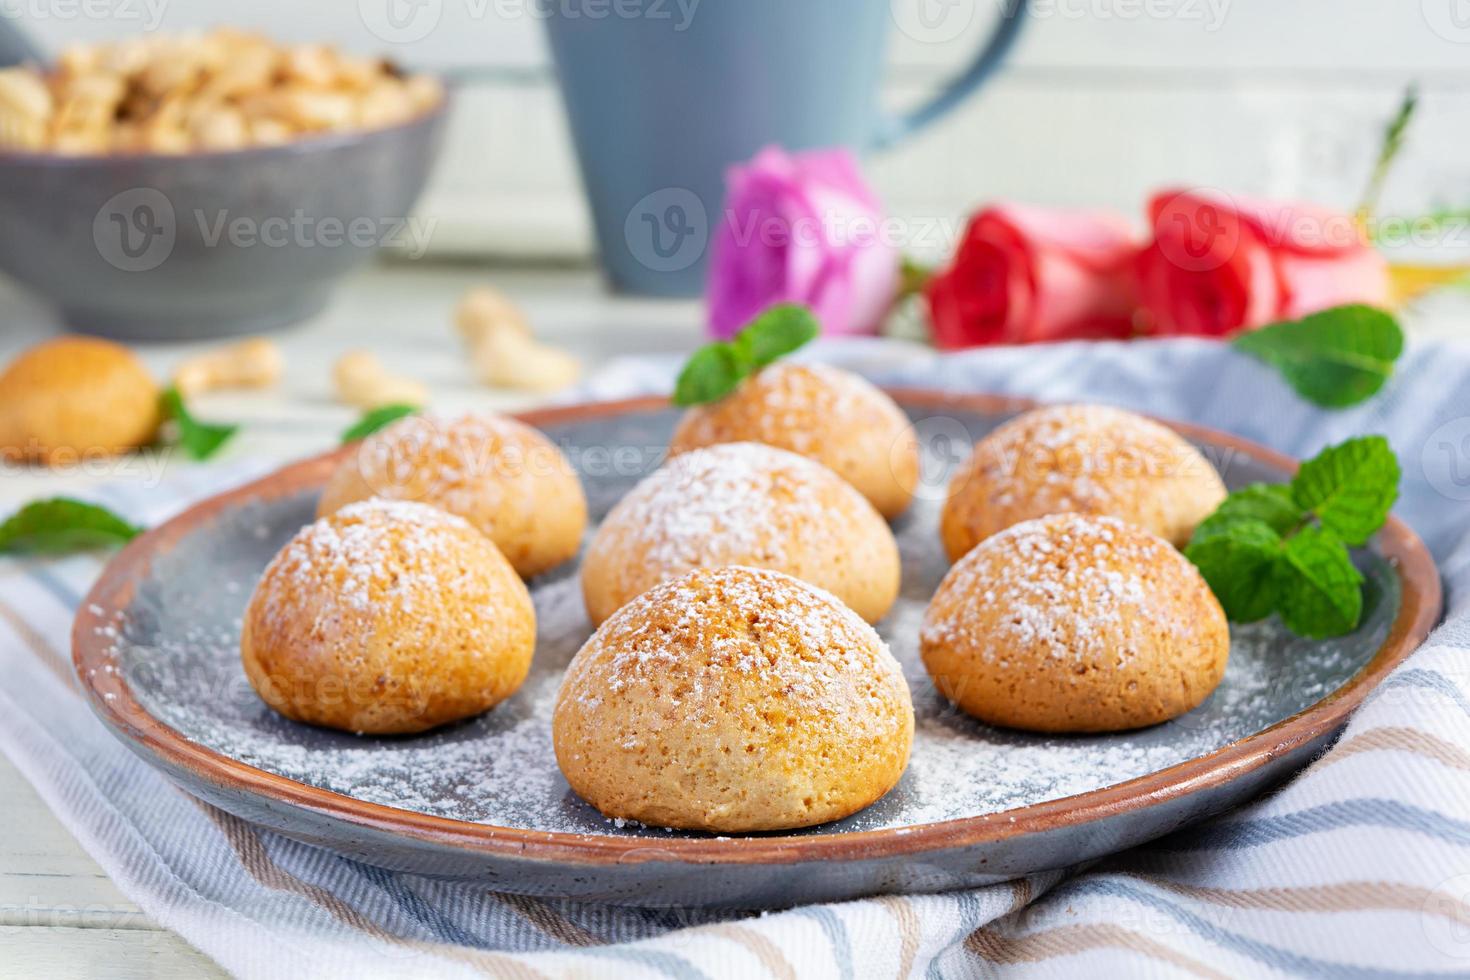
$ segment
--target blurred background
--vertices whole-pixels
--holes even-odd
[[[1001,72],[980,94],[912,140],[869,161],[869,174],[894,216],[958,216],[980,202],[1000,198],[1074,206],[1108,205],[1135,215],[1151,188],[1178,182],[1217,186],[1274,197],[1301,197],[1346,210],[1355,204],[1387,118],[1411,79],[1423,93],[1411,150],[1398,163],[1384,197],[1384,211],[1410,213],[1470,203],[1457,145],[1470,125],[1470,5],[1456,0],[1043,0],[1032,5],[1018,43]],[[176,32],[224,24],[260,30],[285,42],[332,42],[362,54],[384,53],[411,67],[446,72],[462,83],[444,154],[419,210],[437,217],[430,257],[490,255],[515,260],[591,261],[593,238],[541,20],[530,0],[265,0],[243,5],[214,0],[94,0],[98,18],[47,0],[3,0],[0,10],[24,24],[48,47],[157,30]],[[989,34],[997,17],[996,0],[895,0],[882,100],[893,109],[913,104],[939,88]],[[681,16],[676,0],[667,0],[671,17]]]

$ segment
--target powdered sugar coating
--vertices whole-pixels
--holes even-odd
[[[580,650],[567,671],[554,715],[555,746],[560,767],[575,790],[608,816],[718,831],[785,829],[838,819],[866,806],[894,785],[907,762],[914,724],[908,689],[899,666],[876,633],[834,596],[776,571],[731,566],[700,570],[655,587],[619,609]]]
[[[1103,405],[1059,405],[1023,413],[980,440],[951,481],[940,530],[953,560],[993,533],[1020,521],[1057,513],[1073,512],[1117,517],[1144,528],[1179,546],[1186,543],[1195,526],[1219,504],[1226,494],[1221,478],[1200,452],[1172,430],[1135,413]]]
[[[526,588],[494,545],[466,521],[426,505],[400,501],[370,500],[350,505],[301,529],[268,565],[246,607],[240,642],[242,661],[252,685],[272,707],[297,720],[358,732],[415,733],[483,711],[511,694],[526,677],[534,647],[534,614]]]
[[[519,692],[483,716],[414,738],[363,738],[294,724],[271,711],[250,688],[239,665],[239,626],[246,595],[276,552],[312,515],[317,495],[309,493],[243,503],[180,541],[177,548],[156,560],[125,615],[97,631],[113,651],[113,663],[148,711],[192,741],[259,768],[361,800],[471,822],[575,835],[645,836],[653,847],[671,834],[665,830],[609,821],[572,794],[555,764],[549,722],[565,665],[591,634],[577,577],[565,569],[532,583],[539,635],[531,674]],[[1394,572],[1380,557],[1365,556],[1369,599],[1361,631],[1338,641],[1314,642],[1293,637],[1274,621],[1234,628],[1227,677],[1201,708],[1162,726],[1120,734],[1045,736],[989,727],[962,713],[937,692],[919,658],[918,640],[927,605],[950,565],[938,545],[939,506],[921,499],[895,528],[904,560],[904,592],[878,629],[901,664],[913,695],[917,723],[911,763],[897,788],[855,816],[808,831],[820,834],[914,826],[999,811],[1094,790],[1197,757],[1281,720],[1329,694],[1366,664],[1386,635],[1398,604]],[[572,446],[661,445],[675,422],[676,413],[640,413],[561,426],[552,431]],[[595,503],[605,509],[633,485],[605,475],[587,480]],[[1242,456],[1230,468],[1233,483],[1281,479],[1280,472]],[[993,418],[950,413],[978,433],[987,430]],[[941,477],[952,460],[936,450],[931,463]],[[200,570],[207,568],[213,588],[200,588]],[[933,452],[938,444],[924,437],[920,443]]]
[[[742,564],[782,571],[833,592],[871,621],[882,617],[898,592],[899,554],[887,525],[861,495],[822,465],[788,451],[751,441],[703,447],[674,457],[640,483],[613,508],[592,539],[581,567],[589,608],[596,623],[650,587],[695,568]]]
[[[450,419],[427,416],[409,416],[368,437],[333,473],[324,490],[318,512],[326,515],[353,501],[374,497],[425,503],[461,516],[492,539],[522,576],[532,577],[574,556],[586,525],[587,503],[578,477],[562,451],[539,431],[516,420],[493,414],[469,414]]]
[[[1225,616],[1196,568],[1166,541],[1114,518],[1060,513],[1016,524],[982,541],[952,568],[938,589],[926,615],[920,638],[923,657],[940,690],[968,711],[991,723],[1048,731],[1111,730],[1157,723],[1192,709],[1212,691],[1224,674],[1230,641]]]
[[[689,409],[670,440],[673,453],[726,442],[753,441],[784,448],[822,463],[856,488],[887,518],[894,518],[906,510],[919,477],[917,444],[907,417],[887,395],[856,374],[823,365],[777,362],[743,381],[734,393],[719,401]]]

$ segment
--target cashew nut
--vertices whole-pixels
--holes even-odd
[[[581,374],[581,366],[577,359],[560,349],[539,343],[530,337],[510,329],[499,329],[483,337],[471,350],[474,366],[481,380],[488,385],[537,391],[555,391],[573,384]]]
[[[277,385],[283,372],[284,360],[279,347],[272,341],[262,338],[253,338],[239,343],[202,354],[184,361],[174,370],[173,383],[185,398],[209,391],[233,388],[263,388]]]
[[[337,397],[343,403],[365,410],[392,404],[424,405],[429,400],[428,389],[417,380],[390,374],[371,351],[358,350],[346,353],[336,363],[333,374]]]
[[[524,313],[511,301],[497,290],[487,287],[475,287],[465,293],[455,311],[455,325],[465,342],[473,348],[485,337],[504,328],[528,339],[533,335]]]

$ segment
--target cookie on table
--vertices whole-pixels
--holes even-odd
[[[19,356],[0,375],[0,457],[62,466],[89,458],[120,454],[153,442],[160,423],[160,388],[136,356],[128,348],[105,340],[83,337],[64,337],[37,345]]]
[[[1112,516],[1143,528],[1182,548],[1198,525],[1216,509],[1228,493],[1218,473],[1196,448],[1171,429],[1135,413],[1102,405],[1062,405],[1032,410],[1008,421],[980,440],[952,478],[941,518],[941,537],[952,562],[986,538],[1014,523],[1050,514],[1068,512]]]
[[[908,418],[892,399],[858,375],[827,366],[777,362],[743,381],[732,394],[714,403],[692,407],[679,422],[669,448],[675,454],[718,443],[752,441],[779,447],[818,461],[854,486],[886,519],[896,518],[908,508],[919,478],[918,443]]]
[[[659,826],[734,833],[791,829],[843,818],[873,803],[896,785],[908,762],[914,723],[909,692],[898,663],[872,628],[831,595],[778,572],[732,566],[698,570],[649,590],[609,618],[575,656],[564,677],[554,710],[553,735],[557,762],[574,791],[608,817]]]
[[[737,442],[692,450],[676,457],[641,482],[614,507],[595,533],[581,565],[583,594],[592,623],[599,624],[632,599],[656,585],[696,568],[741,565],[779,570],[831,592],[871,623],[885,615],[897,596],[900,577],[900,555],[890,527],[859,492],[822,465],[804,457],[760,443]]]
[[[1197,707],[1221,682],[1230,650],[1226,616],[1197,569],[1166,540],[1113,518],[1063,514],[1022,522],[985,539],[949,570],[928,608],[921,633],[921,657],[939,692],[970,714],[990,724],[1042,732],[1108,732],[1154,725]]]
[[[489,536],[522,577],[529,578],[567,561],[577,553],[587,522],[587,503],[580,480],[563,452],[540,431],[508,417],[487,414],[445,419],[411,415],[368,437],[342,460],[326,484],[318,506],[318,516],[327,515],[352,502],[377,497],[426,503],[460,516]]]
[[[434,507],[408,502],[374,500],[351,504],[299,531],[268,566],[249,601],[242,625],[241,652],[247,678],[268,705],[292,720],[358,733],[385,734],[416,733],[481,713],[513,694],[527,677],[534,649],[535,614],[527,588],[492,542],[467,522]]]

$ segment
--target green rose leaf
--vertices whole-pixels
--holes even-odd
[[[365,411],[357,422],[343,432],[341,436],[342,445],[360,440],[379,431],[394,422],[415,413],[419,410],[418,406],[407,404],[391,404]]]
[[[16,554],[63,554],[118,546],[130,540],[143,530],[103,507],[70,498],[58,497],[28,503],[0,525],[0,552]]]
[[[1252,622],[1267,618],[1276,608],[1274,570],[1283,550],[1283,542],[1279,533],[1264,521],[1250,518],[1238,518],[1215,533],[1196,537],[1185,551],[1186,557],[1196,565],[1231,621]]]
[[[1342,635],[1354,629],[1360,620],[1362,611],[1362,576],[1353,564],[1347,548],[1329,532],[1319,528],[1307,528],[1291,538],[1286,544],[1281,560],[1276,567],[1280,593],[1280,614],[1287,627],[1299,635],[1319,639]]]
[[[1352,439],[1325,450],[1313,459],[1303,464],[1291,485],[1292,498],[1299,507],[1315,513],[1323,528],[1350,545],[1361,546],[1381,527],[1397,497],[1401,469],[1387,441],[1380,435]]]
[[[677,405],[686,407],[716,401],[727,396],[749,375],[809,342],[819,334],[820,327],[810,309],[797,305],[778,305],[767,310],[745,327],[730,342],[716,342],[698,349],[685,364],[677,380],[672,400]]]
[[[1337,408],[1355,405],[1377,393],[1391,375],[1404,347],[1404,335],[1396,319],[1387,311],[1364,305],[1345,305],[1318,312],[1297,321],[1280,322],[1237,335],[1231,346],[1276,367],[1298,393],[1318,406]]]
[[[820,332],[820,326],[811,311],[807,307],[796,305],[778,305],[767,310],[744,328],[732,341],[738,359],[757,370],[798,349],[817,337]]]
[[[163,394],[163,415],[175,423],[177,431],[177,444],[190,459],[203,461],[213,457],[238,430],[238,426],[204,423],[194,418],[189,412],[178,389],[170,386]]]

